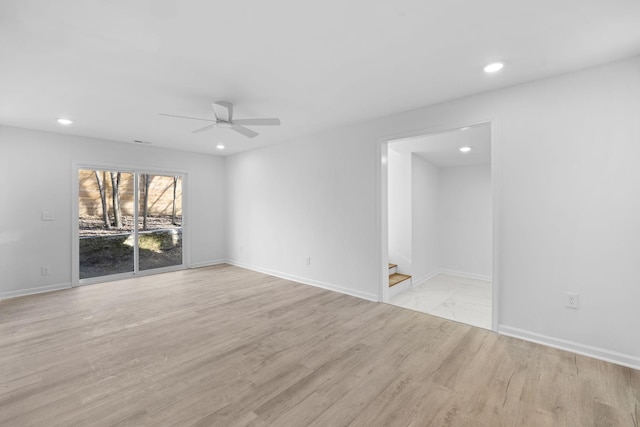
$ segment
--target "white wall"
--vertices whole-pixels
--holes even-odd
[[[358,141],[358,136],[344,130],[337,134],[328,133],[298,141],[294,144],[283,144],[228,157],[227,161],[229,205],[229,258],[232,263],[311,284],[338,290],[370,299],[378,299],[377,260],[370,255],[376,246],[375,161],[375,150],[371,150],[370,137]],[[306,264],[307,256],[311,258],[310,266]]]
[[[390,148],[388,157],[389,219],[389,261],[398,264],[400,272],[413,275],[413,284],[419,284],[440,271],[491,280],[492,266],[492,202],[491,164],[439,168],[418,155],[407,150]]]
[[[74,161],[92,164],[119,164],[184,171],[188,173],[186,201],[188,212],[186,228],[191,244],[184,250],[190,252],[191,265],[201,265],[222,260],[226,257],[225,224],[225,180],[224,159],[219,157],[113,142],[0,126],[0,171],[3,185],[0,213],[0,298],[50,289],[69,287],[72,279],[72,217],[72,178]],[[52,222],[41,221],[42,210],[54,211],[56,220]],[[50,276],[41,276],[40,266],[49,266]]]
[[[478,277],[490,280],[492,271],[492,198],[491,167],[490,163],[472,166],[448,167],[440,169],[440,187],[438,204],[439,210],[438,233],[439,268],[449,272]]]
[[[500,283],[498,311],[501,331],[571,348],[640,367],[640,340],[632,327],[640,323],[637,263],[640,258],[640,168],[636,165],[640,154],[640,58],[636,57],[626,61],[483,94],[327,132],[253,152],[231,156],[228,161],[230,229],[229,256],[233,261],[257,268],[282,272],[365,296],[377,296],[379,291],[380,230],[376,227],[380,160],[378,144],[381,138],[397,138],[494,120],[499,193],[498,210],[500,242],[499,270],[494,272]],[[579,292],[581,308],[574,311],[563,306],[563,292]],[[312,265],[304,266],[304,255],[312,255]],[[248,252],[238,251],[243,244]]]
[[[388,232],[389,262],[397,265],[397,271],[404,274],[412,274],[412,204],[411,200],[412,188],[412,162],[411,153],[399,152],[389,148],[388,153],[388,217],[389,227]]]
[[[439,168],[415,154],[409,153],[411,160],[412,190],[410,203],[412,207],[412,252],[413,266],[412,275],[413,284],[419,284],[435,273],[440,266],[439,231],[439,211],[441,184]],[[388,225],[391,227],[391,220]]]

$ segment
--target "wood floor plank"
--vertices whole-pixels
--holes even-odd
[[[435,426],[640,426],[640,371],[503,336],[485,330],[388,305],[376,303],[231,266],[221,265],[76,288],[0,301],[0,426],[191,426]]]

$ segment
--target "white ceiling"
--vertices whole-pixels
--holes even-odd
[[[313,2],[286,0],[257,1],[158,0],[4,0],[0,1],[0,124],[128,142],[141,139],[163,147],[225,155],[292,139],[321,130],[396,113],[447,100],[541,78],[640,54],[640,1],[632,0],[441,1],[425,0],[328,0]],[[281,127],[253,127],[262,134],[250,140],[224,128],[191,135],[201,122],[162,117],[159,113],[211,117],[211,102],[224,99],[235,103],[235,118],[280,117]],[[486,62],[504,60],[506,69],[492,76],[481,72]],[[54,121],[58,116],[74,119],[74,125],[63,128]],[[214,147],[219,141],[228,146],[222,154]]]
[[[448,131],[393,141],[389,142],[389,149],[399,152],[409,152],[414,153],[438,167],[450,167],[467,166],[481,164],[487,164],[491,162],[491,125],[487,123]],[[460,147],[470,147],[471,151],[464,153],[460,152]]]

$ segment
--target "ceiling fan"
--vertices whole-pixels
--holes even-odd
[[[211,122],[212,123],[204,127],[195,130],[191,133],[199,133],[216,127],[221,128],[227,128],[235,131],[247,137],[252,138],[260,134],[244,126],[275,126],[280,125],[280,120],[276,118],[233,119],[233,103],[225,101],[217,101],[212,103],[215,119],[207,119],[160,113],[159,115]]]

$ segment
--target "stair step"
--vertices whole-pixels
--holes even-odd
[[[395,264],[389,263],[389,275],[396,273],[397,269],[397,264]]]
[[[389,287],[395,286],[396,285],[406,280],[412,278],[410,277],[412,276],[399,273],[394,273],[389,276]]]

